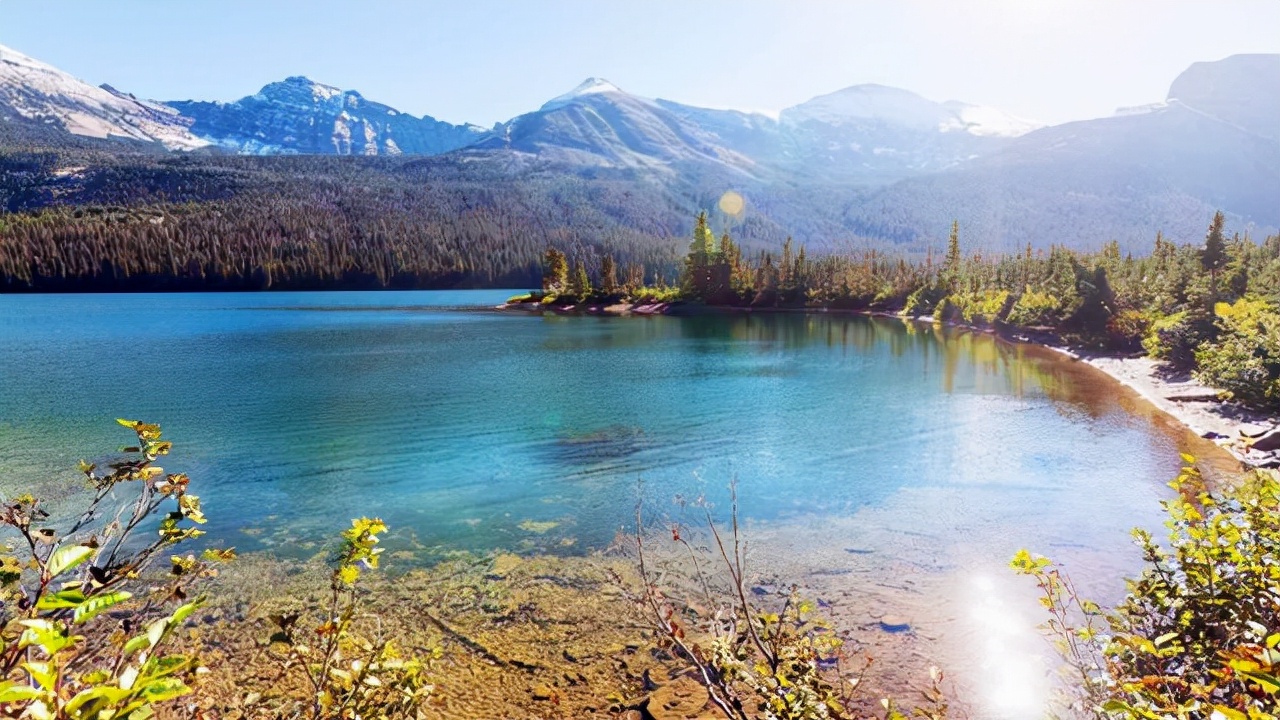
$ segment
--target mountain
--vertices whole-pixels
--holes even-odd
[[[1158,229],[1182,241],[1198,240],[1215,208],[1227,212],[1236,227],[1252,225],[1262,230],[1280,227],[1280,122],[1280,55],[1242,55],[1211,63],[1197,63],[1174,80],[1165,103],[1120,112],[1116,116],[1043,128],[1016,139],[1001,151],[944,172],[910,178],[883,190],[868,202],[869,207],[890,208],[899,228],[942,228],[952,218],[995,247],[1012,250],[1029,241],[1042,247],[1047,241],[1079,246],[1117,237],[1134,250],[1146,250]]]
[[[1114,237],[1128,250],[1144,251],[1158,230],[1179,241],[1198,241],[1215,209],[1226,211],[1232,226],[1262,234],[1280,225],[1280,55],[1243,55],[1191,66],[1174,80],[1165,101],[1103,118],[1042,127],[998,110],[955,101],[936,102],[902,89],[857,84],[770,115],[699,107],[635,95],[596,77],[489,131],[414,117],[350,92],[299,77],[287,78],[235,103],[141,101],[108,87],[94,88],[22,55],[4,51],[0,78],[0,207],[22,212],[51,205],[196,203],[231,204],[276,203],[293,215],[324,205],[350,210],[357,203],[394,203],[406,228],[476,222],[475,236],[525,245],[560,237],[600,254],[616,243],[667,248],[644,262],[665,268],[700,208],[752,250],[777,248],[788,234],[816,251],[887,246],[912,254],[940,244],[956,218],[968,248],[987,251],[1059,244],[1093,248]],[[729,217],[717,210],[719,199],[730,189],[746,197],[746,212]],[[206,144],[229,152],[164,153],[160,147],[198,148]],[[122,143],[86,139],[71,132],[141,141]],[[352,163],[332,155],[379,155]],[[512,267],[535,267],[538,259],[521,257]],[[363,233],[355,219],[346,232]]]
[[[475,141],[484,130],[472,125],[454,125],[426,116],[418,118],[385,105],[367,100],[357,91],[346,91],[299,76],[266,85],[259,93],[234,102],[169,101],[166,105],[193,121],[192,132],[214,145],[243,154],[435,155],[462,147]]]
[[[1280,55],[1245,54],[1232,56],[1220,61],[1194,63],[1173,82],[1168,94],[1168,102],[1180,104],[1236,126],[1241,129],[1280,142]]]
[[[589,78],[574,89],[547,102],[538,110],[497,125],[490,134],[469,148],[468,152],[507,151],[535,156],[541,160],[583,167],[599,167],[645,169],[665,174],[700,167],[751,176],[757,171],[756,164],[750,157],[736,150],[713,133],[655,101],[626,93],[605,80]]]
[[[756,113],[701,108],[661,99],[653,100],[629,94],[607,81],[590,77],[576,88],[545,103],[539,110],[495,127],[494,133],[469,148],[482,151],[510,150],[560,162],[596,166],[668,169],[693,163],[718,165],[754,178],[771,178],[783,174],[809,181],[883,185],[902,178],[947,168],[1005,147],[1010,139],[1039,126],[993,109],[960,103],[936,103],[904,90],[872,85],[855,86],[784,110],[777,119]]]
[[[108,87],[94,87],[64,72],[9,48],[0,46],[0,117],[6,122],[36,132],[56,129],[73,135],[105,139],[110,138],[160,144],[169,149],[191,150],[209,144],[190,133],[191,121],[172,109],[161,104],[142,101]]]
[[[883,185],[904,178],[950,168],[975,158],[990,155],[1006,147],[1010,139],[1034,130],[1038,125],[997,110],[958,102],[938,103],[901,89],[871,84],[855,86],[815,98],[780,112],[780,122],[799,155],[793,159],[800,170],[818,169],[831,179]]]

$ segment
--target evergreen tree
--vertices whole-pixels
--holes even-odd
[[[542,289],[549,294],[558,294],[566,291],[568,284],[568,265],[566,255],[556,248],[547,248],[543,263],[544,270],[543,274]]]
[[[793,242],[789,235],[784,242],[780,267],[778,268],[779,276],[779,290],[783,293],[788,295],[793,288],[794,270]]]
[[[953,220],[953,224],[950,232],[946,257],[943,272],[943,282],[951,291],[955,291],[958,284],[962,257],[960,249],[958,234],[958,220]]]
[[[575,262],[570,284],[569,293],[574,297],[580,300],[588,298],[592,293],[592,288],[586,268],[581,260]]]
[[[1202,269],[1210,273],[1209,308],[1213,307],[1217,300],[1218,291],[1217,284],[1219,270],[1225,266],[1228,260],[1223,233],[1225,218],[1222,211],[1217,211],[1214,216],[1209,228],[1204,245],[1200,253],[1200,262]]]
[[[685,292],[691,296],[700,298],[705,297],[709,289],[710,279],[710,267],[717,259],[716,238],[708,226],[706,212],[702,211],[697,218],[693,234],[693,238],[686,256],[681,285]]]
[[[608,295],[612,295],[616,293],[618,289],[617,270],[615,260],[611,254],[605,254],[601,260],[600,283],[600,289],[603,294]]]

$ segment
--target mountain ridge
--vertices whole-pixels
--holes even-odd
[[[917,249],[939,243],[954,218],[994,251],[1115,239],[1140,252],[1159,229],[1178,237],[1202,233],[1207,213],[1222,208],[1237,227],[1280,228],[1280,141],[1273,118],[1280,115],[1280,55],[1245,56],[1192,65],[1171,82],[1166,101],[1105,117],[1041,127],[995,109],[954,101],[936,102],[899,88],[863,84],[822,95],[771,116],[765,114],[701,107],[631,94],[604,79],[592,77],[531,111],[488,129],[417,118],[359,94],[294,75],[231,103],[143,101],[114,88],[73,87],[127,111],[127,124],[102,136],[132,139],[123,151],[161,146],[139,129],[148,121],[195,144],[189,163],[166,163],[193,173],[208,153],[317,156],[346,155],[406,156],[404,165],[386,166],[397,182],[426,183],[443,191],[458,187],[502,203],[487,188],[500,184],[514,197],[534,195],[555,203],[586,195],[590,183],[608,183],[610,209],[599,217],[635,219],[616,206],[629,196],[646,208],[645,224],[668,232],[731,189],[748,197],[746,214],[716,219],[752,243],[770,246],[790,234],[817,247],[889,245]],[[27,93],[26,97],[51,103],[50,113],[9,111],[0,128],[0,142],[46,146],[62,132],[58,118],[79,108],[77,99]],[[10,207],[35,207],[46,198],[120,197],[68,189],[76,180],[54,174],[21,191]],[[162,197],[202,197],[192,182],[171,178]],[[0,99],[24,93],[21,76],[0,74]],[[211,196],[240,192],[238,181]],[[18,126],[31,130],[13,141]]]

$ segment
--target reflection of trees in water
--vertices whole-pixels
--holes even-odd
[[[885,360],[917,358],[925,374],[939,373],[942,391],[1022,395],[1039,393],[1062,405],[1061,411],[1082,413],[1094,419],[1119,409],[1150,415],[1120,391],[1112,381],[1073,361],[1040,347],[1004,341],[986,333],[889,317],[872,317],[831,313],[743,313],[617,318],[544,315],[544,321],[553,331],[542,342],[542,349],[562,352],[651,347],[653,343],[680,341],[688,351],[707,356],[741,356],[768,350],[792,351],[819,348],[870,357],[885,355]]]
[[[965,392],[1024,395],[1038,392],[1076,412],[1095,418],[1116,410],[1118,393],[1112,382],[1047,349],[1004,341],[991,335],[948,326],[926,324],[896,318],[856,316],[837,314],[746,313],[671,318],[681,339],[695,341],[691,347],[709,352],[747,352],[762,345],[785,350],[798,350],[817,346],[855,351],[871,357],[882,352],[893,358],[918,356],[925,372],[940,370],[942,388],[946,393]],[[630,339],[635,342],[654,340],[654,332],[645,332],[643,337]],[[1123,403],[1125,410],[1133,410],[1132,403]],[[646,324],[646,331],[661,325]],[[733,343],[743,344],[735,351]]]

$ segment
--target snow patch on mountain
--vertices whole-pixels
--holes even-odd
[[[1043,127],[1044,124],[1018,117],[994,107],[974,105],[951,100],[943,105],[954,113],[954,120],[944,121],[938,128],[943,131],[961,130],[977,136],[992,137],[1017,137]]]
[[[1120,107],[1116,109],[1114,116],[1119,117],[1123,117],[1148,114],[1162,110],[1168,107],[1170,103],[1162,101],[1140,105]]]
[[[0,46],[0,107],[6,107],[27,120],[56,123],[72,134],[100,138],[118,137],[147,142],[159,142],[171,149],[189,150],[208,145],[208,141],[198,138],[189,131],[190,121],[165,105],[143,101],[109,87],[95,87],[51,66],[4,46]]]
[[[863,84],[816,97],[806,102],[784,110],[779,114],[782,122],[795,125],[811,122],[834,125],[871,120],[879,120],[919,129],[937,128],[949,115],[940,105],[908,91],[876,84]]]
[[[594,77],[590,77],[569,92],[556,97],[548,101],[541,107],[540,111],[552,110],[569,104],[582,97],[596,94],[611,93],[622,93],[620,89],[606,80]]]
[[[982,137],[1016,137],[1040,128],[1042,124],[1014,116],[996,108],[953,101],[938,103],[906,90],[875,84],[864,84],[816,97],[804,103],[782,111],[780,118],[783,123],[798,125],[813,123],[837,126],[847,124],[880,123],[918,131],[964,132]]]

